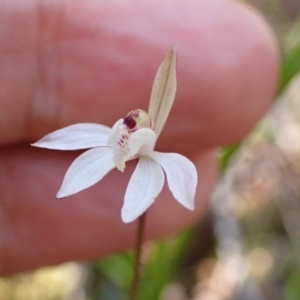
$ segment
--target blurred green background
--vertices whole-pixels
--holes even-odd
[[[231,300],[235,299],[248,300],[300,300],[300,78],[297,74],[300,68],[300,0],[250,0],[244,2],[249,2],[260,10],[275,30],[280,44],[282,56],[281,83],[274,106],[257,127],[241,144],[222,150],[220,157],[222,175],[212,197],[210,210],[196,227],[160,242],[145,242],[143,257],[144,270],[138,299],[147,300]],[[28,274],[23,274],[8,278],[0,278],[0,300],[90,300],[102,299],[126,300],[132,274],[133,252],[106,258],[93,264],[68,263],[60,266],[40,269]]]

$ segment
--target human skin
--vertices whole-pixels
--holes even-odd
[[[194,212],[186,210],[176,202],[166,186],[147,214],[147,239],[156,239],[183,229],[199,220],[207,207],[209,198],[217,177],[217,161],[213,148],[235,143],[247,134],[268,109],[276,92],[278,72],[278,53],[275,40],[267,25],[255,11],[241,3],[223,0],[164,0],[101,1],[61,0],[9,0],[0,2],[0,188],[0,275],[7,275],[43,266],[73,260],[90,260],[133,247],[137,223],[126,225],[121,222],[120,212],[126,187],[135,163],[128,163],[124,174],[115,170],[93,187],[62,200],[54,200],[68,166],[81,152],[64,152],[33,148],[28,145],[51,131],[79,122],[93,122],[112,126],[114,122],[136,108],[147,109],[153,79],[165,52],[173,44],[178,54],[178,85],[176,99],[165,127],[157,143],[158,151],[178,152],[192,159],[198,170],[199,181]]]

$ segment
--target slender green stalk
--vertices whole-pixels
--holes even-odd
[[[146,213],[145,213],[139,217],[138,220],[137,234],[136,239],[135,254],[135,258],[134,269],[133,278],[131,286],[130,300],[136,300],[138,289],[139,282],[141,274],[141,261],[142,247],[145,229],[146,217]]]

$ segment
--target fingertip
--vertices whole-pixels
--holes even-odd
[[[266,113],[275,97],[279,80],[279,66],[280,58],[278,46],[274,33],[260,13],[248,5],[234,1],[217,1],[201,1],[201,13],[196,9],[189,12],[192,26],[186,25],[189,29],[178,43],[177,48],[179,53],[178,74],[178,90],[174,106],[158,145],[169,150],[167,145],[175,145],[177,151],[187,151],[187,146],[193,149],[204,149],[212,147],[229,145],[238,142],[250,131],[262,116]],[[200,17],[194,19],[198,12]]]

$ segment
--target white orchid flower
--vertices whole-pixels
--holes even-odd
[[[68,169],[60,189],[57,194],[57,199],[72,195],[93,185],[99,181],[114,168],[123,171],[128,160],[139,159],[128,185],[121,213],[122,220],[126,223],[132,222],[146,211],[158,196],[163,188],[165,171],[169,187],[175,199],[186,208],[192,210],[194,209],[194,200],[197,182],[197,172],[193,163],[182,155],[174,153],[162,153],[154,151],[154,147],[168,116],[174,100],[176,89],[176,53],[173,46],[166,54],[164,59],[157,72],[152,89],[148,114],[144,111],[139,109],[133,110],[123,119],[118,120],[112,128],[100,124],[86,123],[75,124],[50,133],[32,145],[38,147],[59,150],[70,150],[89,149],[77,158]]]

